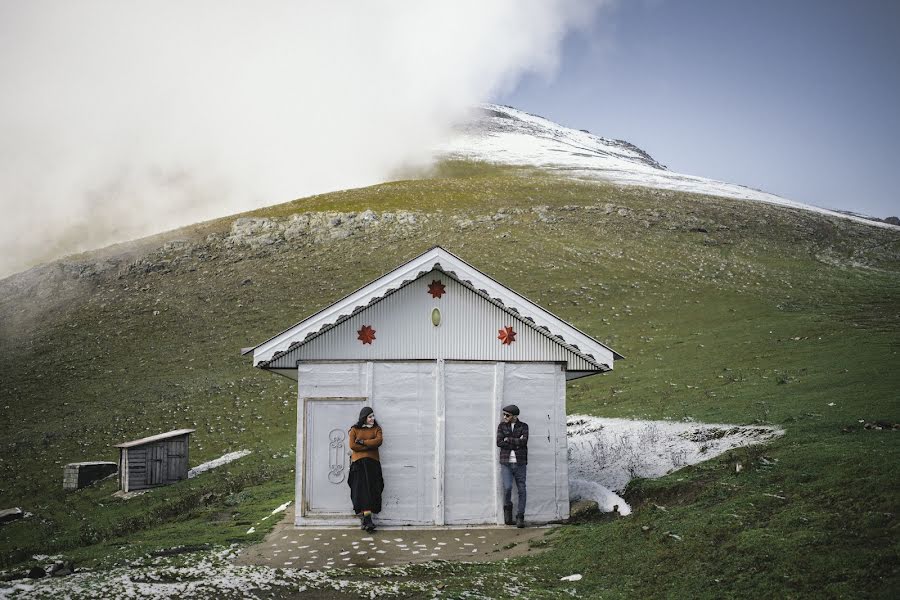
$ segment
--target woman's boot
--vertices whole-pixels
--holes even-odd
[[[517,528],[524,528],[525,526],[524,519],[524,515],[522,514],[518,514],[516,520],[516,524]]]
[[[372,518],[371,514],[367,514],[364,518],[364,529],[369,532],[375,531],[376,527]]]
[[[513,525],[514,523],[512,514],[513,508],[513,504],[509,504],[503,506],[504,514],[504,525]]]

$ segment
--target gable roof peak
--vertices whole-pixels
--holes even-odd
[[[348,295],[244,353],[253,351],[253,365],[263,367],[275,357],[289,350],[296,342],[305,340],[324,330],[329,329],[342,319],[354,314],[433,270],[438,270],[470,286],[485,297],[517,315],[537,328],[560,340],[580,354],[586,355],[610,369],[614,360],[623,358],[620,354],[519,294],[503,285],[446,249],[436,245]]]

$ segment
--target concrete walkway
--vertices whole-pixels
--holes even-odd
[[[457,527],[386,527],[369,534],[358,527],[328,528],[295,528],[293,510],[287,510],[284,518],[261,543],[243,550],[235,560],[236,564],[315,570],[335,568],[392,566],[436,560],[459,562],[483,562],[519,556],[540,551],[530,545],[541,540],[551,527],[527,527],[523,529],[501,526]]]

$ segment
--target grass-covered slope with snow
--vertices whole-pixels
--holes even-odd
[[[404,571],[408,579],[452,597],[467,588],[486,596],[579,597],[888,597],[899,583],[896,466],[900,457],[900,432],[871,424],[900,422],[898,308],[900,304],[900,233],[788,207],[558,177],[544,172],[449,162],[431,177],[318,196],[67,259],[1,281],[0,290],[0,509],[19,505],[33,516],[0,527],[0,560],[7,573],[31,564],[35,554],[64,554],[81,566],[120,566],[140,555],[184,544],[202,549],[260,540],[267,527],[248,529],[293,495],[295,392],[294,383],[254,369],[238,350],[269,337],[437,243],[626,355],[609,374],[570,383],[568,412],[606,417],[775,425],[786,432],[768,445],[740,449],[657,480],[635,480],[623,493],[634,511],[627,518],[596,517],[560,529],[547,538],[548,551],[510,564],[417,566]],[[192,438],[191,467],[239,449],[252,454],[186,481],[124,501],[112,498],[113,481],[68,494],[60,488],[64,463],[116,458],[112,444],[183,426],[198,429]],[[360,580],[390,575],[362,571],[339,576]],[[558,580],[575,572],[584,576],[578,583]]]
[[[476,160],[505,165],[529,165],[577,178],[598,179],[620,185],[629,185],[771,203],[874,224],[881,227],[897,227],[862,215],[835,211],[794,201],[774,194],[741,185],[670,171],[641,149],[625,141],[605,138],[583,130],[571,129],[539,116],[506,106],[486,104],[475,110],[469,121],[459,124],[456,134],[435,149],[439,155],[453,159]]]

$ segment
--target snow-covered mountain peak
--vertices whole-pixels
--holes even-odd
[[[576,130],[562,126],[547,119],[505,106],[486,104],[478,107],[476,120],[460,127],[467,134],[487,133],[493,136],[511,138],[519,135],[543,140],[549,152],[558,153],[557,158],[564,162],[569,154],[579,165],[582,161],[578,159],[618,159],[657,169],[666,169],[644,151],[628,142],[599,137],[585,130]]]
[[[876,220],[801,203],[745,186],[670,171],[646,152],[628,142],[600,137],[584,130],[576,130],[511,107],[484,103],[478,107],[469,121],[458,126],[452,139],[436,148],[437,154],[445,158],[483,161],[500,164],[536,166],[576,178],[605,180],[620,185],[632,185],[771,203],[830,215],[888,228],[896,226]]]

